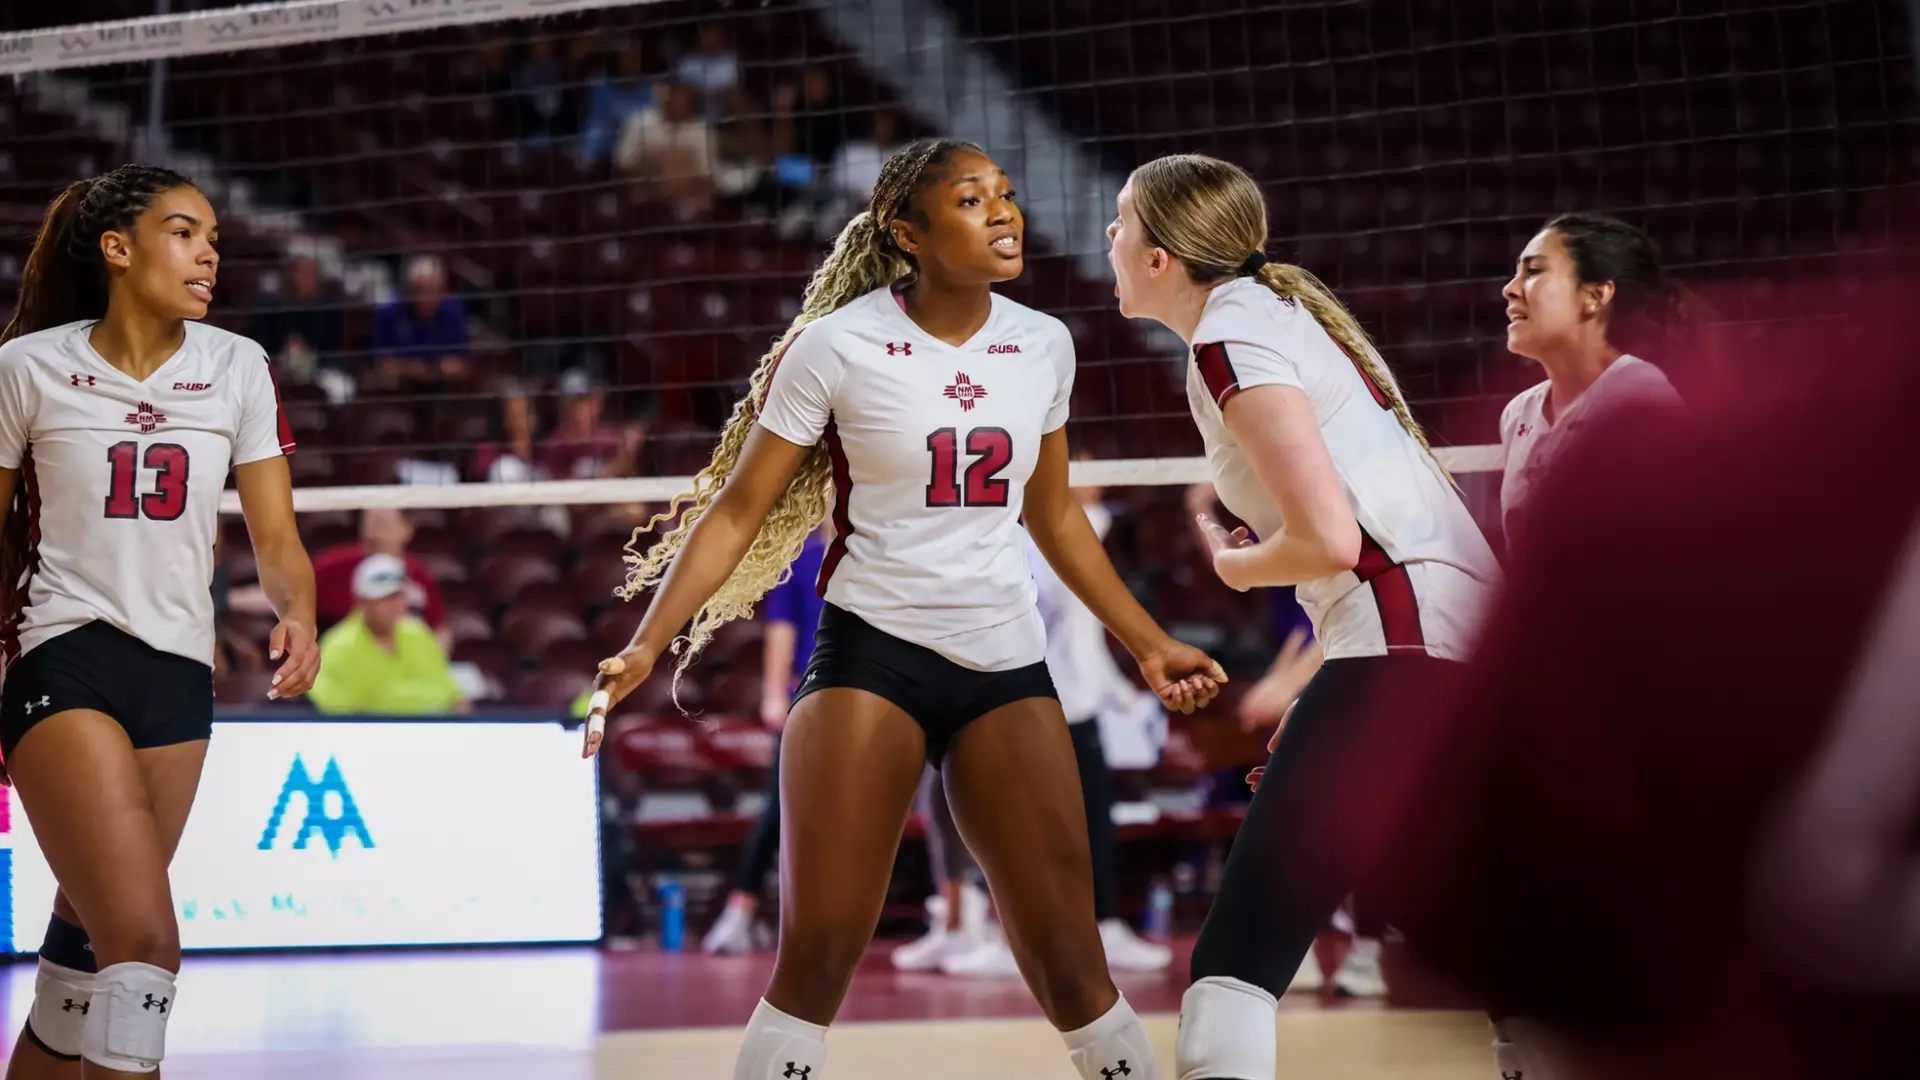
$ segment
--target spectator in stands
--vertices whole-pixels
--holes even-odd
[[[646,62],[638,39],[612,49],[606,61],[606,72],[590,87],[586,118],[578,146],[578,155],[583,162],[596,163],[611,156],[629,120],[653,102],[653,87],[645,72]]]
[[[287,261],[273,306],[255,315],[248,333],[265,348],[276,368],[303,382],[312,381],[316,368],[323,364],[338,364],[342,347],[340,299],[323,291],[318,261],[310,252],[297,252]]]
[[[877,181],[883,164],[903,143],[900,115],[893,109],[882,105],[871,113],[866,133],[860,138],[848,141],[839,149],[830,171],[831,181],[840,194],[859,203],[866,203]]]
[[[373,554],[362,560],[353,572],[351,589],[357,604],[350,615],[322,635],[319,642],[323,671],[308,696],[318,710],[331,714],[419,715],[469,712],[470,708],[453,677],[445,650],[425,623],[408,611],[409,576],[403,560],[388,554]]]
[[[605,391],[585,372],[576,369],[563,374],[560,381],[561,406],[559,427],[541,444],[536,465],[550,479],[579,479],[637,475],[639,456],[645,442],[646,428],[638,422],[616,425],[604,423]]]
[[[387,508],[376,508],[362,511],[359,540],[330,547],[314,557],[317,618],[322,629],[349,616],[355,601],[353,584],[360,564],[378,554],[400,561],[409,584],[406,590],[410,608],[420,613],[426,623],[440,636],[443,648],[451,645],[444,604],[437,584],[425,564],[406,552],[413,535],[413,527],[401,510]]]
[[[499,483],[525,482],[549,478],[538,466],[535,446],[537,422],[533,404],[523,388],[513,384],[501,396],[500,440],[482,445],[476,452],[472,474],[476,481]]]
[[[462,380],[468,372],[471,345],[466,310],[458,298],[448,294],[445,265],[437,256],[422,254],[410,260],[407,267],[407,297],[382,304],[375,310],[370,343],[377,381],[388,386],[410,383],[431,383]]]
[[[738,86],[739,79],[739,62],[725,23],[719,19],[710,19],[701,24],[697,32],[697,44],[695,50],[683,55],[674,66],[674,76],[677,81],[699,90],[707,102],[709,117],[717,119],[723,93]]]
[[[765,206],[770,214],[779,207],[772,172],[773,164],[769,142],[759,106],[739,87],[720,91],[714,129],[715,185],[718,195],[724,198],[747,198],[751,204]]]
[[[535,145],[545,144],[565,132],[571,125],[561,60],[553,38],[537,37],[528,43],[526,53],[513,68],[510,80],[513,123],[523,142]]]
[[[631,196],[637,201],[667,201],[686,214],[703,214],[711,209],[714,194],[713,173],[713,131],[701,114],[700,92],[685,83],[670,81],[658,86],[651,104],[632,115],[622,133],[615,155],[616,166],[636,179]]]
[[[834,160],[842,144],[847,140],[849,119],[843,110],[838,87],[829,69],[821,65],[811,65],[804,72],[798,109],[800,145],[796,148],[817,163],[823,164]]]

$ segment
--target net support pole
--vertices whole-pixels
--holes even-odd
[[[157,56],[150,62],[146,125],[142,137],[147,146],[159,146],[165,138],[163,129],[167,86],[168,59],[164,56]],[[164,17],[170,12],[170,0],[156,0],[155,17]]]

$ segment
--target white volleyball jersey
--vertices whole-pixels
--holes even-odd
[[[1066,422],[1075,366],[1071,336],[1060,321],[995,294],[985,325],[965,345],[951,346],[920,330],[888,289],[878,289],[807,326],[780,357],[758,421],[775,435],[805,447],[824,441],[830,453],[835,487],[834,535],[817,582],[821,597],[893,636],[934,650],[959,665],[983,672],[1008,670],[1045,660],[1045,636],[1020,535],[1024,487],[1036,464],[1041,438]]]
[[[1555,456],[1562,452],[1585,423],[1615,407],[1634,402],[1678,406],[1680,399],[1658,367],[1630,355],[1622,355],[1602,371],[1599,377],[1555,420],[1549,420],[1545,412],[1552,383],[1544,381],[1518,394],[1503,411],[1500,427],[1503,456],[1503,475],[1500,495],[1503,525],[1511,538],[1515,511],[1525,502]]]
[[[1204,441],[1214,485],[1224,505],[1263,538],[1285,528],[1279,510],[1226,424],[1222,408],[1236,393],[1267,385],[1293,386],[1307,396],[1362,533],[1361,558],[1354,569],[1300,584],[1295,591],[1330,659],[1408,652],[1464,660],[1498,571],[1494,555],[1458,494],[1434,460],[1400,424],[1385,395],[1301,304],[1282,298],[1252,278],[1240,278],[1211,290],[1193,339],[1193,361],[1188,376],[1188,400]]]
[[[290,452],[293,445],[263,349],[251,340],[204,324],[188,322],[183,346],[145,381],[136,381],[101,357],[88,340],[93,321],[82,321],[27,335],[0,346],[0,467],[19,469],[27,500],[31,550],[25,603],[6,652],[22,654],[54,636],[99,619],[163,651],[212,664],[215,629],[211,593],[219,502],[230,467]]]

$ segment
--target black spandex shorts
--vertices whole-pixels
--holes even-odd
[[[123,726],[136,750],[210,738],[213,712],[212,671],[209,665],[159,650],[105,622],[95,621],[40,643],[11,666],[0,689],[0,753],[10,758],[17,743],[36,723],[56,713],[72,709],[91,709],[110,715]]]
[[[938,768],[955,736],[971,721],[1003,705],[1030,698],[1058,698],[1045,661],[1003,672],[980,672],[959,665],[931,650],[884,633],[848,611],[829,604],[823,608],[810,662],[795,703],[818,690],[838,687],[866,690],[898,706],[918,723],[925,733],[928,761]]]

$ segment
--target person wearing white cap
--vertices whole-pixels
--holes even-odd
[[[374,553],[363,559],[353,574],[353,592],[356,602],[353,612],[321,637],[322,673],[308,696],[321,712],[398,715],[465,712],[469,707],[452,675],[447,657],[428,625],[408,611],[408,579],[404,562],[390,554]]]

